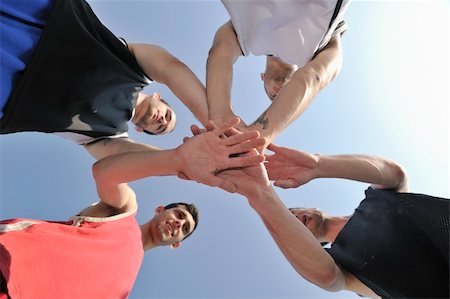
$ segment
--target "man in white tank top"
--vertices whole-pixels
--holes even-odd
[[[261,75],[265,90],[272,103],[253,124],[239,127],[243,130],[256,129],[270,142],[285,128],[303,113],[317,93],[331,82],[339,72],[342,60],[342,51],[340,43],[341,36],[347,28],[342,18],[351,0],[325,0],[245,1],[221,0],[229,14],[231,19],[217,30],[207,62],[207,95],[209,110],[209,118],[219,124],[234,115],[230,101],[233,65],[241,55],[246,56],[250,54],[266,56],[266,70]]]

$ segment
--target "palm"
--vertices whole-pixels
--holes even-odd
[[[178,151],[181,156],[182,160],[187,162],[182,167],[182,171],[189,179],[212,186],[217,186],[233,192],[235,188],[231,183],[215,175],[223,169],[251,166],[255,165],[263,161],[264,157],[260,155],[236,156],[239,154],[248,152],[254,148],[259,146],[266,141],[262,138],[258,138],[259,134],[256,132],[250,132],[242,134],[237,134],[227,138],[220,138],[224,133],[237,123],[236,119],[224,123],[220,128],[215,128],[186,140],[184,144],[179,147]]]
[[[247,197],[251,197],[257,194],[259,188],[269,187],[270,183],[266,171],[262,163],[258,164],[260,165],[246,167],[237,169],[232,169],[221,172],[219,176],[224,178],[230,181],[237,187],[236,192],[242,195]]]

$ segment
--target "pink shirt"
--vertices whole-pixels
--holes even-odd
[[[24,219],[17,219],[0,221],[0,270],[6,280],[9,294],[13,298],[96,298],[125,298],[129,295],[143,259],[143,250],[140,228],[135,219],[135,212],[103,218],[75,216],[68,222],[54,222]]]

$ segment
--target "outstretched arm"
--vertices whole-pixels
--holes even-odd
[[[129,49],[134,55],[139,64],[146,74],[153,80],[166,85],[188,108],[203,125],[206,125],[208,120],[208,110],[206,96],[206,91],[204,86],[191,70],[183,63],[164,49],[156,45],[142,44],[129,44]]]
[[[408,192],[407,176],[405,171],[401,166],[394,162],[380,157],[364,155],[335,155],[331,156],[321,155],[315,155],[292,149],[277,146],[272,144],[268,147],[275,154],[267,157],[268,162],[266,166],[270,179],[275,181],[275,185],[284,188],[293,188],[304,184],[313,179],[320,178],[340,178],[370,183],[375,188],[380,188],[393,189],[400,192]]]
[[[221,173],[220,176],[234,182],[237,187],[237,192],[247,197],[249,203],[262,219],[265,225],[280,249],[295,270],[304,278],[322,288],[329,291],[338,291],[345,287],[345,275],[326,251],[322,248],[320,244],[313,235],[284,205],[270,185],[264,166],[260,165],[237,170],[228,170]]]
[[[88,144],[83,145],[86,150],[97,160],[99,160],[108,156],[114,155],[127,152],[136,151],[158,151],[159,148],[149,145],[136,142],[129,138],[105,138],[93,142]]]
[[[229,21],[218,29],[214,38],[212,46],[209,52],[207,63],[206,83],[209,118],[214,121],[217,125],[221,125],[225,121],[234,116],[231,104],[231,91],[233,72],[233,65],[242,53],[231,21]]]
[[[339,35],[332,38],[326,47],[320,52],[309,62],[303,67],[298,69],[292,76],[290,80],[279,92],[267,110],[263,112],[260,116],[248,129],[251,130],[258,130],[262,136],[267,138],[269,143],[273,141],[277,135],[296,119],[307,109],[316,95],[336,77],[340,70],[342,62],[342,49]]]
[[[134,193],[125,183],[151,176],[158,176],[175,175],[182,172],[189,178],[198,182],[212,186],[218,186],[232,192],[236,189],[234,184],[216,175],[222,169],[247,166],[257,164],[264,160],[263,155],[257,155],[241,157],[235,155],[247,152],[259,146],[265,142],[264,138],[259,138],[258,131],[241,134],[225,139],[219,137],[238,123],[239,119],[235,118],[212,130],[191,138],[175,149],[167,150],[134,151],[107,157],[95,163],[93,167],[93,172],[101,202],[105,205],[118,210],[129,210],[129,206],[136,205],[133,203]]]

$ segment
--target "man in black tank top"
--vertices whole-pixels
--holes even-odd
[[[4,134],[28,131],[55,133],[91,148],[90,144],[99,140],[107,139],[103,146],[97,147],[94,156],[100,158],[108,154],[131,150],[149,149],[148,146],[135,143],[129,139],[115,137],[127,137],[129,119],[136,125],[136,130],[159,134],[170,132],[174,128],[176,120],[175,113],[156,93],[149,97],[139,92],[153,80],[165,84],[170,88],[205,126],[207,121],[206,89],[189,68],[162,48],[155,45],[141,44],[129,44],[119,39],[104,26],[84,0],[62,0],[42,1],[29,4],[37,6],[33,13],[26,9],[20,10],[16,4],[8,0],[2,5],[1,14],[2,19],[10,23],[18,22],[23,26],[34,26],[27,19],[32,19],[44,9],[48,9],[48,15],[39,26],[42,30],[37,43],[30,51],[32,55],[26,63],[26,67],[13,84],[13,88],[3,109],[3,115],[0,120],[0,133]]]
[[[272,145],[268,147],[276,154],[267,157],[266,170],[263,165],[238,170],[228,171],[221,174],[224,178],[232,180],[237,186],[237,192],[247,197],[249,203],[261,217],[280,249],[298,273],[307,280],[328,291],[350,290],[364,297],[379,298],[449,298],[449,199],[419,194],[407,193],[408,187],[406,174],[402,167],[394,162],[378,157],[362,155],[345,155],[329,156],[315,155],[300,151]],[[356,209],[353,215],[341,217],[330,216],[316,209],[295,208],[288,210],[270,185],[269,179],[275,181],[274,185],[284,188],[295,188],[317,178],[342,178],[373,184],[366,192],[366,197]],[[320,245],[324,243],[332,242],[331,248],[325,249]]]

